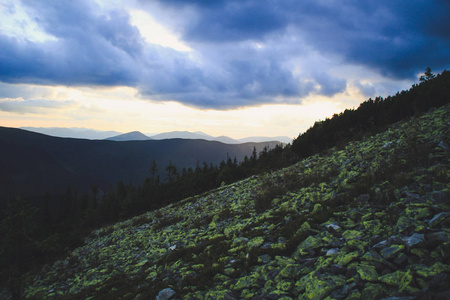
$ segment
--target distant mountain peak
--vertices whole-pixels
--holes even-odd
[[[145,135],[139,131],[133,131],[127,133],[111,137],[106,139],[106,140],[117,141],[133,141],[146,140],[150,140],[151,138]]]

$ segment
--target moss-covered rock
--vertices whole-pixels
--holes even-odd
[[[403,245],[401,245],[395,244],[381,250],[381,256],[387,260],[391,260],[392,259],[400,252],[404,250],[405,246]]]
[[[345,277],[341,276],[327,275],[320,275],[316,276],[312,274],[303,277],[295,284],[297,292],[304,296],[305,299],[323,299],[327,296],[333,291],[340,287],[344,286],[346,283]]]
[[[359,264],[356,268],[357,272],[362,280],[365,281],[369,281],[374,282],[378,280],[378,274],[375,267],[372,265],[365,263],[367,264]]]

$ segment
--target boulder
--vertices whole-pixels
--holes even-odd
[[[168,288],[161,290],[158,294],[155,300],[167,300],[171,298],[172,296],[176,294],[176,293],[173,289],[169,288]]]

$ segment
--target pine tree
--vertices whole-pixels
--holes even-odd
[[[431,68],[429,67],[427,67],[425,71],[424,75],[421,76],[419,80],[421,81],[419,82],[425,82],[433,79],[437,76],[431,72]]]
[[[21,295],[21,274],[28,266],[35,250],[35,241],[33,235],[37,228],[36,217],[37,209],[18,197],[17,199],[10,201],[0,224],[0,231],[1,241],[0,252],[2,259],[2,265],[6,265],[8,272],[8,283],[13,299],[20,299]]]

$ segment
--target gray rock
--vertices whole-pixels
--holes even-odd
[[[396,236],[392,236],[385,240],[381,241],[373,246],[372,248],[376,250],[380,250],[390,246],[393,244],[398,244],[402,243],[402,239],[400,237]]]
[[[413,246],[419,245],[420,244],[425,241],[425,239],[424,234],[415,233],[408,237],[402,237],[402,240],[405,245],[411,248]]]
[[[337,299],[344,299],[348,296],[350,292],[356,285],[355,283],[351,283],[353,284],[343,286],[343,287],[334,291],[333,292],[331,295],[332,298]]]
[[[406,263],[407,263],[407,262],[409,258],[409,256],[403,253],[400,253],[396,258],[394,261],[394,263],[398,265],[402,265]]]
[[[361,202],[366,202],[370,200],[370,194],[363,194],[359,195],[356,199],[356,201]]]
[[[258,257],[258,262],[260,262],[264,264],[265,264],[271,261],[272,257],[271,256],[267,254],[264,254]]]
[[[156,298],[156,300],[167,300],[171,298],[176,292],[170,288],[166,288],[166,289],[161,290],[158,294]]]
[[[434,227],[445,220],[446,218],[450,216],[450,213],[446,212],[442,212],[440,213],[435,215],[428,223],[429,226]]]
[[[332,248],[330,249],[326,252],[326,256],[331,256],[337,254],[339,252],[339,248]]]
[[[437,203],[448,204],[450,201],[450,191],[436,191],[432,193],[432,199],[434,203],[439,204]]]
[[[397,254],[403,250],[405,246],[396,244],[394,244],[389,247],[385,248],[382,250],[381,251],[381,256],[385,259],[389,260],[394,258]]]
[[[442,231],[437,232],[431,233],[426,235],[427,243],[426,247],[427,246],[430,244],[441,243],[450,242],[450,236],[444,232]]]

